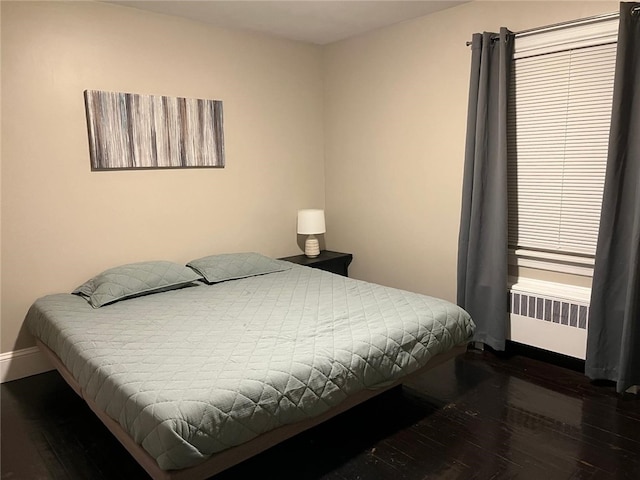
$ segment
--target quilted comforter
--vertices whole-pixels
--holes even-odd
[[[465,311],[447,301],[361,281],[294,264],[289,270],[211,285],[204,285],[134,298],[96,309],[79,296],[68,294],[51,295],[38,299],[27,313],[27,324],[32,333],[58,355],[85,393],[155,459],[162,470],[179,469],[199,464],[216,452],[247,441],[274,428],[320,414],[359,390],[384,386],[422,367],[431,357],[469,340],[475,325]]]

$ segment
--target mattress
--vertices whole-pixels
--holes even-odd
[[[89,399],[126,431],[164,470],[184,469],[199,464],[214,454],[247,441],[273,429],[322,414],[361,390],[381,388],[424,366],[431,357],[470,340],[474,325],[467,312],[444,300],[348,278],[293,263],[288,270],[214,284],[191,287],[138,297],[94,309],[82,297],[66,293],[39,298],[28,311],[26,322],[32,334],[56,354]]]

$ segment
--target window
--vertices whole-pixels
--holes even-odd
[[[511,257],[510,264],[591,276],[597,240],[609,136],[618,20],[614,18],[606,21],[577,22],[571,26],[528,35],[516,35],[515,55],[510,103],[508,136],[509,170],[509,242]]]

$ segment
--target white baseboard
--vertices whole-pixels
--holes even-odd
[[[55,369],[36,346],[0,354],[0,383],[6,382],[45,372]]]

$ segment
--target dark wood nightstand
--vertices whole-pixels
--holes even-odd
[[[294,256],[286,257],[279,259],[294,263],[319,269],[338,274],[343,276],[348,277],[348,267],[352,260],[353,256],[352,254],[322,250],[318,257],[310,258],[303,254]]]

